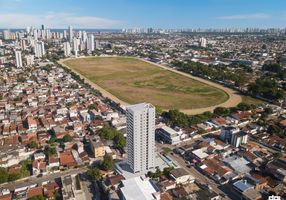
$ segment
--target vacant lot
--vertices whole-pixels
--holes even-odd
[[[89,57],[85,58],[75,59],[64,61],[64,64],[75,70],[99,86],[112,94],[121,100],[130,104],[142,102],[148,102],[166,109],[174,108],[185,109],[204,108],[220,104],[228,100],[228,95],[223,91],[214,87],[190,78],[137,59],[121,57]]]

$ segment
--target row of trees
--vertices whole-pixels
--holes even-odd
[[[154,172],[149,171],[147,174],[147,176],[153,179],[157,178],[163,175],[168,177],[170,174],[170,170],[171,172],[174,168],[172,165],[171,167],[167,167],[162,170],[164,171],[161,171],[159,167],[156,167],[156,171]]]
[[[257,95],[265,98],[271,100],[277,100],[283,98],[284,94],[284,91],[280,88],[275,79],[272,79],[266,76],[261,76],[263,77],[258,78],[254,84],[249,85],[249,90],[253,95]]]
[[[231,70],[224,66],[211,66],[205,65],[201,63],[191,61],[183,62],[179,61],[175,61],[171,64],[175,66],[180,70],[200,77],[209,77],[213,80],[224,81],[233,81],[235,84],[235,86],[240,87],[247,83],[249,79],[248,75],[249,69],[245,67],[242,67]]]
[[[221,116],[227,116],[232,113],[238,110],[244,111],[254,109],[256,108],[256,106],[252,104],[241,103],[236,106],[238,107],[229,108],[219,107],[214,110],[214,113],[209,112],[205,112],[201,114],[190,116],[183,113],[176,109],[169,110],[168,112],[163,112],[162,115],[167,121],[171,126],[190,127],[197,124],[204,122],[212,118],[218,117]]]

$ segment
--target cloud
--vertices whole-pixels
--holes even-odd
[[[237,15],[224,16],[218,17],[218,19],[229,20],[244,20],[259,19],[267,19],[271,18],[271,16],[267,14],[263,13],[255,13],[251,14],[247,14]]]
[[[16,13],[0,14],[0,24],[1,28],[24,28],[27,26],[31,26],[38,27],[43,23],[46,27],[53,28],[66,28],[70,25],[76,28],[115,28],[122,25],[122,21],[104,18],[92,16],[80,16],[69,13],[56,13],[50,12],[45,14],[39,15],[32,15],[28,14]]]

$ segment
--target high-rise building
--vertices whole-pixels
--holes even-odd
[[[19,41],[20,46],[22,50],[26,50],[26,40],[22,39]]]
[[[73,33],[72,26],[69,26],[69,42],[72,43],[73,35]]]
[[[146,171],[155,167],[155,108],[152,104],[142,103],[134,105],[127,107],[127,143],[128,163],[134,173]]]
[[[15,52],[16,64],[17,68],[22,67],[23,67],[22,61],[22,57],[21,52],[20,50],[16,50]]]
[[[10,31],[8,30],[4,30],[3,32],[3,36],[4,40],[8,40],[11,39],[10,36]]]
[[[38,38],[38,33],[37,29],[34,29],[33,32],[34,39],[37,40]]]
[[[88,36],[87,41],[87,49],[90,54],[93,50],[94,52],[95,47],[94,40],[94,35],[92,34]]]
[[[34,48],[35,54],[35,56],[39,58],[41,58],[44,54],[45,56],[45,51],[44,42],[40,41],[36,43],[35,46],[35,50]]]
[[[25,56],[27,64],[27,66],[30,66],[34,64],[34,55],[28,55],[26,56]]]
[[[200,46],[205,48],[206,46],[207,48],[207,42],[206,38],[200,38]]]
[[[0,47],[3,46],[3,43],[1,39],[0,42]]]
[[[63,44],[64,48],[64,53],[65,57],[69,57],[71,53],[71,49],[70,44],[69,42],[66,42]]]
[[[45,30],[45,27],[42,23],[41,28],[43,30]]]

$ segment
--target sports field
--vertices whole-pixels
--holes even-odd
[[[159,106],[165,109],[175,108],[180,109],[185,109],[204,108],[220,104],[228,100],[229,96],[225,91],[177,73],[168,70],[138,59],[122,57],[88,57],[86,58],[72,59],[64,61],[64,64],[73,69],[97,85],[124,102],[131,104],[142,102],[149,102],[154,105]]]

